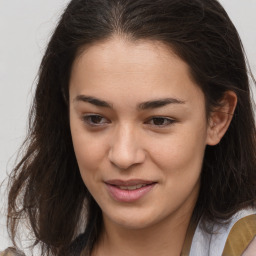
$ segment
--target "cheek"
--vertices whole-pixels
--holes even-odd
[[[72,117],[70,123],[73,145],[76,157],[80,171],[82,177],[84,181],[87,179],[97,179],[96,175],[99,168],[104,158],[106,150],[104,147],[104,144],[101,139],[99,139],[97,135],[92,135],[85,131],[85,127],[79,123],[81,121],[76,121],[72,122]]]
[[[166,138],[164,138],[161,140],[154,141],[153,145],[151,145],[153,161],[164,170],[168,171],[171,175],[177,172],[178,176],[185,172],[191,174],[191,172],[200,172],[204,155],[205,148],[206,144],[206,126],[200,125],[202,126],[194,126],[177,129],[177,134],[175,132]]]
[[[163,141],[158,141],[154,148],[159,148],[159,150],[155,150],[153,154],[154,158],[153,157],[154,164],[162,171],[162,178],[160,181],[165,189],[164,194],[168,194],[166,205],[168,205],[166,211],[175,209],[189,198],[192,196],[191,203],[192,206],[197,197],[200,185],[200,177],[205,147],[205,137],[204,133],[194,133],[193,136],[189,133],[182,133],[182,136],[171,136]]]
[[[94,166],[96,167],[103,155],[104,150],[103,149],[103,145],[94,140],[94,141],[89,138],[85,136],[79,136],[77,133],[77,136],[73,136],[73,144],[77,160],[80,164],[88,166]]]
[[[99,189],[97,188],[97,184],[101,181],[102,177],[100,176],[100,172],[99,172],[101,164],[103,161],[104,155],[103,150],[101,145],[101,147],[90,139],[85,136],[79,136],[79,134],[76,135],[78,136],[73,136],[73,142],[75,153],[77,160],[80,172],[80,174],[85,185],[90,192],[92,194],[99,193]]]

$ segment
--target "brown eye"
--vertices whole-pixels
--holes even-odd
[[[103,125],[107,123],[109,123],[109,121],[105,118],[99,115],[87,115],[82,117],[83,121],[88,125],[93,126],[98,126]]]
[[[91,122],[95,124],[98,124],[102,122],[103,118],[100,116],[98,116],[94,115],[96,116],[91,116],[90,119]]]
[[[147,123],[149,123],[151,125],[159,127],[162,127],[170,125],[174,123],[176,121],[170,118],[164,117],[154,117],[147,121]]]

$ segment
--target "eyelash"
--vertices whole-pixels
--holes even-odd
[[[163,128],[167,126],[169,126],[175,123],[177,121],[173,119],[168,117],[160,116],[155,116],[150,118],[145,122],[148,123],[156,121],[161,121],[159,120],[163,121],[164,124],[156,125],[158,124],[149,124],[152,126],[159,128]]]
[[[98,127],[108,123],[110,123],[110,121],[109,121],[105,118],[100,115],[94,114],[88,114],[90,115],[86,115],[82,117],[83,122],[88,125],[94,127]],[[108,121],[101,123],[96,123],[91,120],[94,118],[100,118],[101,120],[104,119]]]
[[[92,127],[100,127],[105,125],[106,124],[111,123],[109,120],[100,115],[94,114],[90,114],[82,117],[83,122],[88,125]],[[153,116],[146,120],[145,124],[148,124],[155,127],[159,128],[163,128],[173,124],[177,121],[173,119],[168,117],[160,116]],[[163,121],[163,124],[158,124],[158,125],[151,122],[157,121],[161,121],[159,120]],[[96,118],[101,119],[97,121],[107,120],[103,122],[95,122],[96,120],[93,121],[93,118]]]

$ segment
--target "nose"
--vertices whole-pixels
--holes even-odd
[[[144,150],[141,146],[138,139],[135,131],[132,127],[124,126],[117,129],[117,130],[113,136],[112,141],[109,152],[108,157],[111,163],[120,169],[124,170],[134,165],[143,163],[145,159],[146,155]]]

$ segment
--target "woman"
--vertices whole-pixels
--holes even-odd
[[[256,176],[255,127],[246,65],[241,42],[235,28],[220,4],[214,0],[72,0],[63,14],[49,44],[41,65],[30,122],[30,128],[24,156],[11,175],[8,211],[8,226],[14,243],[17,236],[17,227],[24,217],[28,222],[30,231],[41,255],[123,255],[197,255],[248,255],[255,249],[256,221]]]

